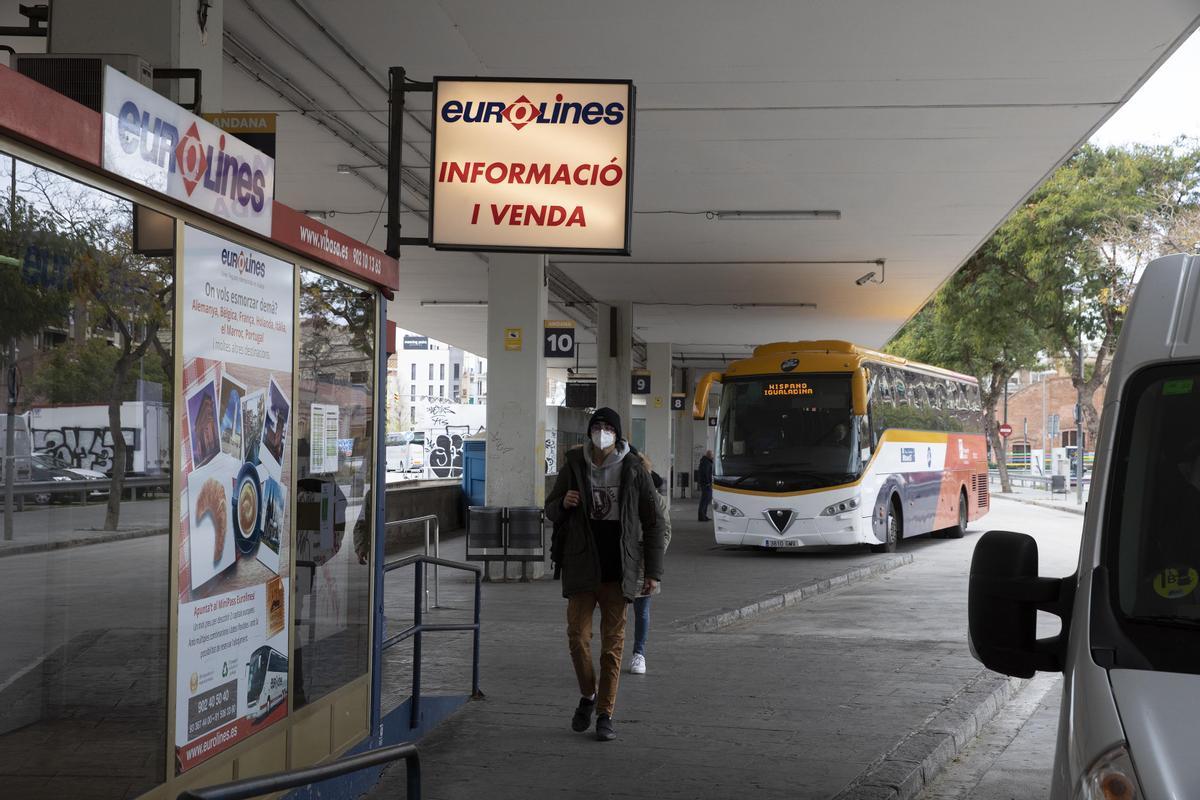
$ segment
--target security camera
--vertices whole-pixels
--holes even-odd
[[[876,274],[874,271],[871,271],[857,279],[855,282],[857,286],[862,286],[872,281]]]

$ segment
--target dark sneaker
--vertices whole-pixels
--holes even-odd
[[[597,716],[596,727],[596,738],[600,741],[609,741],[614,740],[616,736],[611,717],[605,714],[601,714]]]
[[[595,701],[581,698],[578,706],[573,715],[571,726],[575,732],[585,732],[590,726],[591,722],[591,718],[595,708]]]

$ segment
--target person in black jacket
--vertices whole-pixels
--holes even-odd
[[[712,521],[709,511],[712,500],[712,489],[714,469],[713,452],[710,448],[699,461],[697,482],[700,488],[701,495],[698,511],[698,520],[704,522]]]
[[[551,550],[561,575],[563,597],[567,598],[568,643],[582,698],[572,718],[572,728],[579,733],[589,729],[593,712],[597,712],[596,737],[603,742],[616,738],[612,722],[623,654],[626,607],[637,596],[654,592],[663,574],[663,528],[651,478],[637,453],[621,436],[621,419],[613,409],[599,408],[589,422],[589,441],[581,448],[569,451],[546,503],[546,515],[556,526]],[[599,682],[591,656],[593,614],[598,605],[601,612],[601,649]],[[639,580],[639,567],[644,562],[644,578]]]

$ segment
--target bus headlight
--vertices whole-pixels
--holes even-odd
[[[1121,745],[1102,756],[1084,773],[1075,796],[1077,800],[1140,800],[1145,796],[1139,786],[1131,759],[1125,746]]]
[[[859,500],[856,496],[830,505],[820,512],[820,516],[832,516],[859,508]]]
[[[718,513],[724,514],[733,517],[744,517],[744,513],[740,509],[720,501],[714,501],[713,506],[714,510]]]

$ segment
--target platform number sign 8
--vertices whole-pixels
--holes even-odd
[[[651,378],[650,374],[635,374],[632,375],[632,383],[631,388],[632,394],[639,395],[648,395],[651,391]]]
[[[544,334],[543,341],[545,358],[574,358],[576,343],[574,325],[569,326],[559,323],[547,322],[544,328]]]

